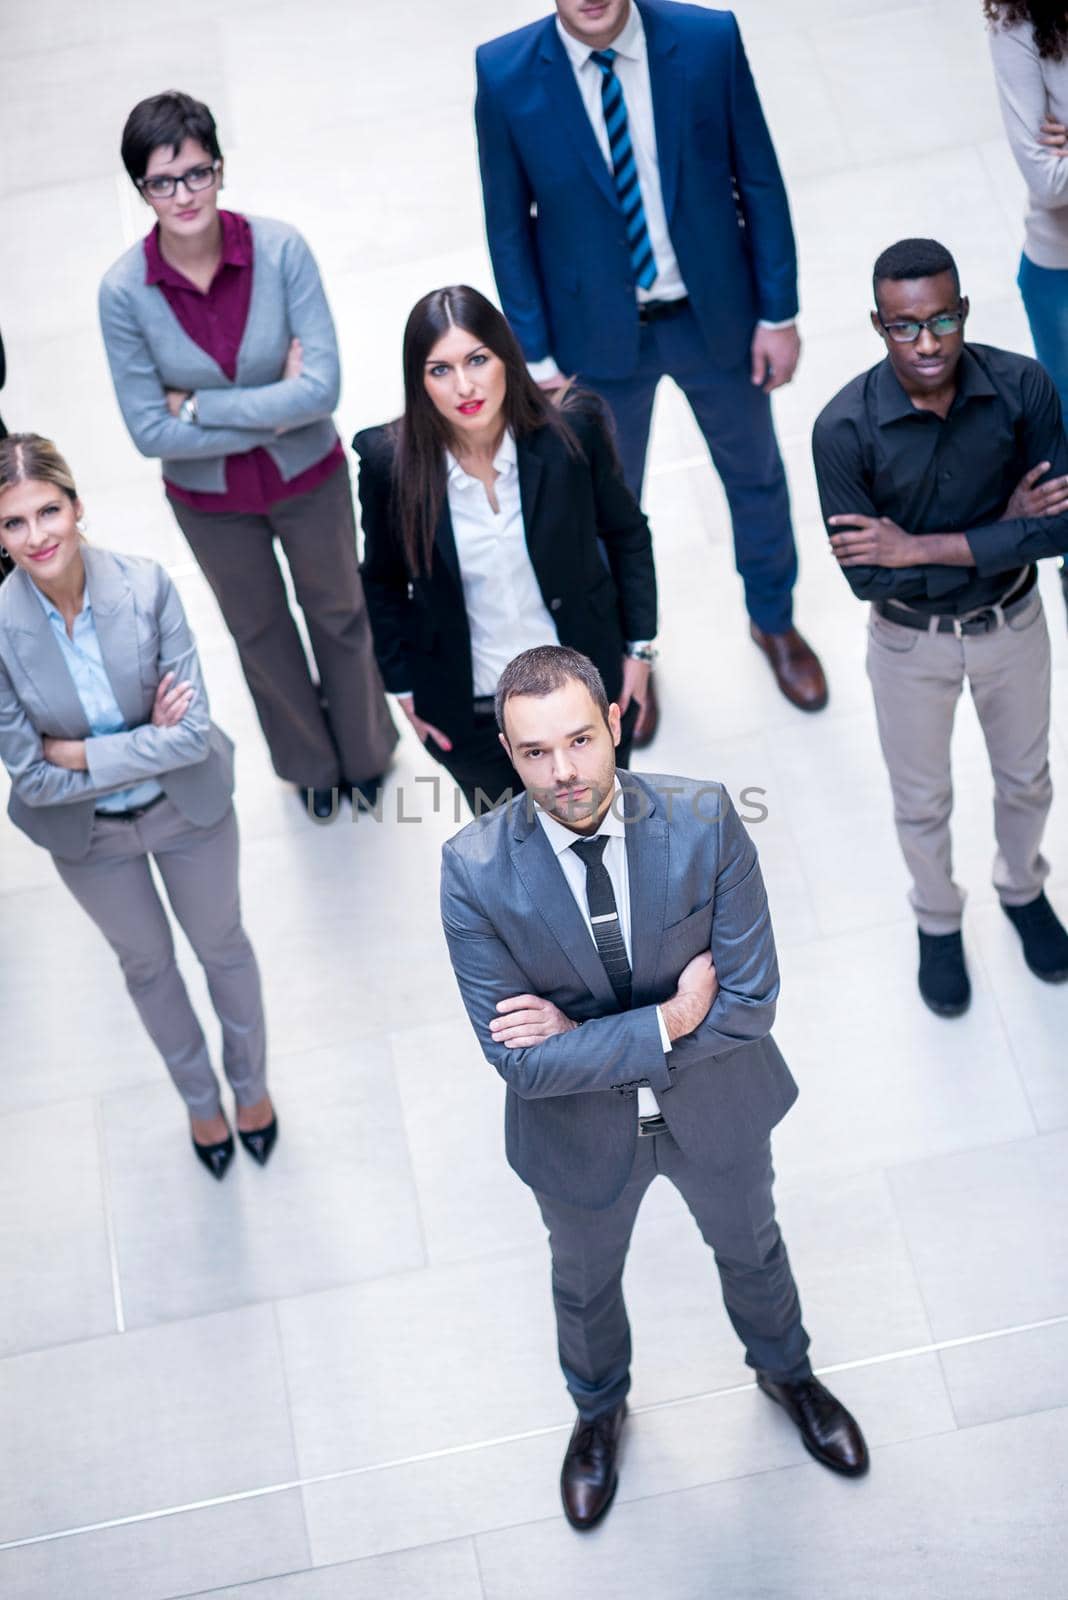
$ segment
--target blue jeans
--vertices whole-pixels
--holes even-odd
[[[1038,266],[1023,253],[1017,280],[1030,326],[1037,359],[1050,375],[1057,390],[1068,429],[1068,269],[1051,269]],[[1068,606],[1068,560],[1060,560],[1060,577],[1065,600]]]
[[[626,379],[601,379],[593,374],[580,374],[581,383],[604,398],[615,419],[617,445],[627,485],[640,500],[654,396],[661,377],[670,376],[684,392],[703,434],[727,496],[733,527],[736,567],[743,580],[747,610],[757,626],[767,633],[783,633],[792,626],[792,591],[798,572],[786,478],[773,425],[770,398],[751,383],[749,364],[727,371],[711,365],[694,314],[688,309],[677,316],[642,326],[637,369]]]
[[[1037,359],[1048,372],[1058,392],[1064,412],[1068,416],[1068,269],[1051,269],[1038,266],[1022,254],[1017,280],[1030,326]]]

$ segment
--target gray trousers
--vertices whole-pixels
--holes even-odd
[[[873,690],[880,739],[890,778],[898,837],[913,883],[909,897],[922,931],[936,936],[960,929],[965,895],[953,879],[950,822],[953,799],[950,751],[955,710],[966,679],[984,735],[994,779],[994,821],[997,849],[992,880],[1003,905],[1026,905],[1040,893],[1050,867],[1039,850],[1053,795],[1048,763],[1051,676],[1049,638],[1037,585],[1020,609],[993,633],[959,638],[949,633],[921,632],[887,620],[872,610],[866,666]]]
[[[746,1350],[747,1364],[782,1381],[800,1381],[811,1373],[797,1290],[775,1216],[770,1142],[765,1142],[726,1173],[711,1175],[686,1157],[668,1132],[638,1139],[632,1173],[620,1197],[602,1210],[581,1209],[535,1192],[550,1239],[559,1358],[567,1385],[581,1415],[588,1418],[615,1408],[628,1393],[631,1350],[630,1328],[622,1292],[623,1268],[641,1200],[656,1175],[665,1175],[682,1194],[704,1239],[713,1249],[727,1313]]]
[[[278,502],[266,516],[201,511],[171,498],[173,512],[215,595],[236,647],[277,775],[301,786],[329,789],[344,781],[357,783],[383,773],[398,737],[388,710],[374,654],[370,625],[357,561],[356,536],[349,472],[344,463],[316,488]],[[326,721],[273,546],[276,536],[284,551],[304,618],[329,711]]]
[[[125,821],[96,817],[88,856],[76,861],[53,857],[59,876],[108,940],[119,959],[129,993],[191,1116],[208,1119],[221,1110],[219,1088],[203,1033],[177,966],[171,927],[151,872],[149,858],[153,857],[175,915],[205,971],[212,1003],[222,1027],[222,1066],[239,1105],[255,1105],[266,1093],[266,1035],[259,974],[255,956],[241,923],[238,881],[238,831],[233,807],[212,827],[195,826],[166,798],[140,819]]]

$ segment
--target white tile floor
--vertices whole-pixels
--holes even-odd
[[[448,280],[492,286],[482,241],[469,105],[475,43],[542,13],[548,0],[188,1],[175,17],[116,0],[4,7],[0,304],[9,356],[8,423],[55,435],[79,475],[94,538],[171,564],[198,632],[217,717],[238,739],[246,914],[266,975],[281,1144],[265,1173],[243,1158],[216,1189],[187,1152],[181,1110],[132,1014],[111,955],[55,879],[48,858],[0,820],[0,1590],[7,1600],[157,1600],[202,1594],[259,1600],[542,1600],[588,1591],[616,1600],[1055,1597],[1064,1593],[1063,1465],[1068,1438],[1067,994],[1032,980],[992,896],[990,785],[971,705],[960,708],[956,844],[976,998],[970,1015],[950,1025],[930,1017],[914,994],[914,940],[862,663],[865,619],[824,549],[806,443],[813,416],[838,385],[879,354],[866,324],[867,276],[876,250],[903,233],[936,233],[956,251],[973,301],[973,336],[1027,349],[1014,283],[1022,201],[991,87],[977,0],[739,0],[738,10],[790,187],[801,250],[806,355],[798,380],[777,402],[804,563],[798,610],[832,673],[832,706],[811,722],[783,702],[747,637],[721,496],[690,418],[673,393],[661,395],[648,493],[664,593],[663,731],[645,766],[763,788],[769,817],[756,826],[779,935],[784,983],[778,1034],[803,1090],[777,1141],[780,1206],[818,1359],[867,1427],[875,1462],[866,1483],[840,1483],[808,1461],[788,1424],[751,1390],[704,1251],[672,1190],[654,1191],[640,1220],[627,1280],[636,1333],[635,1405],[618,1508],[584,1541],[559,1516],[556,1477],[570,1411],[554,1362],[546,1251],[532,1199],[503,1163],[500,1085],[473,1048],[436,927],[436,859],[454,821],[432,811],[427,758],[405,737],[381,821],[313,829],[271,774],[229,639],[161,498],[156,469],[132,451],[111,396],[94,314],[98,274],[145,223],[118,168],[118,130],[133,101],[173,82],[211,101],[223,130],[231,205],[285,216],[305,229],[324,268],[346,359],[343,435],[397,410],[401,321],[418,293]],[[1068,911],[1068,647],[1053,571],[1042,577],[1055,642],[1053,896]]]

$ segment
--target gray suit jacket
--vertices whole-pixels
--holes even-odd
[[[116,700],[131,731],[91,737],[85,714],[53,629],[26,573],[17,569],[0,589],[0,757],[13,780],[7,814],[35,842],[65,859],[80,859],[87,853],[97,798],[153,777],[189,822],[208,827],[225,815],[233,789],[233,745],[212,722],[195,646],[176,590],[164,569],[153,561],[86,546],[83,550],[89,596],[101,652]],[[193,684],[195,696],[181,723],[171,729],[152,726],[149,720],[158,682],[168,670]],[[42,736],[87,740],[88,772],[71,772],[50,763],[43,758]]]
[[[286,482],[327,455],[337,439],[331,416],[339,398],[340,372],[336,333],[314,258],[302,236],[291,226],[271,219],[249,218],[254,249],[253,288],[247,323],[238,353],[236,381],[229,380],[214,359],[184,332],[158,285],[146,283],[144,249],[140,242],[126,251],[104,276],[99,293],[101,327],[118,403],[133,441],[142,455],[161,458],[165,477],[189,490],[219,492],[225,489],[225,457],[265,447]],[[197,396],[198,423],[189,425],[169,415],[163,389],[189,390]],[[304,370],[297,380],[280,378],[291,338],[301,338]]]
[[[598,1210],[619,1196],[631,1171],[637,1134],[636,1089],[648,1083],[680,1148],[711,1171],[723,1171],[766,1137],[796,1098],[797,1088],[770,1034],[780,984],[769,912],[755,849],[723,787],[682,778],[619,773],[626,792],[627,852],[631,902],[633,1009],[620,1012],[597,950],[542,829],[523,798],[470,824],[444,847],[441,901],[444,928],[461,995],[486,1057],[506,1081],[506,1141],[509,1163],[532,1188],[569,1203]],[[664,1054],[654,1008],[673,994],[680,971],[699,951],[711,949],[721,989],[703,1024]],[[549,999],[581,1026],[532,1048],[510,1049],[494,1043],[488,1027],[498,1001],[527,991]]]

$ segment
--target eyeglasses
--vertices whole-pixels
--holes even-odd
[[[957,332],[962,325],[966,314],[964,309],[951,313],[942,313],[922,321],[899,321],[887,323],[879,316],[879,322],[884,331],[891,340],[898,343],[913,343],[917,341],[921,332],[926,329],[936,337],[945,337]]]
[[[143,194],[152,199],[165,199],[173,197],[179,184],[184,184],[190,192],[201,191],[214,186],[222,161],[216,159],[207,165],[198,165],[177,176],[160,174],[136,180],[136,185]]]

